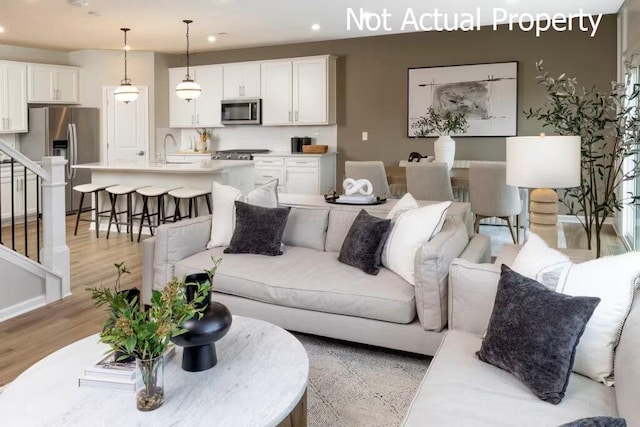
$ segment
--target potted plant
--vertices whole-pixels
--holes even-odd
[[[196,130],[199,135],[199,141],[197,141],[195,149],[197,150],[195,151],[203,152],[207,150],[207,142],[213,135],[212,130],[205,128],[201,128]]]
[[[468,124],[465,113],[452,111],[443,109],[436,110],[432,105],[427,110],[426,114],[422,116],[415,122],[411,126],[416,137],[424,137],[437,135],[438,139],[434,143],[434,147],[435,161],[448,163],[449,169],[452,168],[455,155],[455,141],[451,138],[451,134],[462,133],[468,129]]]
[[[595,87],[587,88],[579,86],[578,81],[563,74],[554,78],[545,72],[541,61],[536,63],[538,84],[545,89],[547,96],[543,108],[525,110],[526,117],[543,121],[543,127],[552,128],[558,135],[577,135],[581,137],[581,186],[567,190],[559,200],[568,208],[569,214],[574,215],[579,219],[586,233],[588,249],[592,249],[592,237],[595,237],[597,258],[601,255],[601,232],[607,218],[616,212],[620,212],[626,203],[638,203],[640,196],[633,194],[621,195],[624,182],[634,180],[640,176],[640,164],[637,157],[640,131],[640,119],[638,107],[631,105],[638,100],[639,85],[633,85],[630,79],[631,61],[626,63],[627,74],[624,82],[612,82],[610,91],[600,92]]]
[[[186,293],[186,284],[184,279],[180,280],[174,277],[161,291],[153,290],[150,306],[145,311],[141,311],[137,298],[129,301],[124,293],[115,291],[104,287],[89,289],[97,306],[108,306],[109,317],[103,324],[100,341],[109,345],[112,349],[135,356],[142,380],[137,395],[137,409],[144,411],[153,410],[161,406],[164,400],[163,373],[163,355],[172,338],[186,332],[182,326],[186,321],[203,312],[202,304],[211,289],[211,281],[189,285],[196,288],[188,300]],[[121,270],[126,269],[122,263],[118,270],[120,279]]]

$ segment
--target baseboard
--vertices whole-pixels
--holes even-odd
[[[575,215],[558,215],[558,222],[563,223],[575,223],[579,224],[581,223],[579,218]],[[615,221],[614,223],[615,218],[611,217],[610,217],[605,220],[605,224],[615,226]]]
[[[44,295],[36,297],[14,305],[0,310],[0,322],[1,322],[20,315],[35,309],[42,307],[46,305],[46,299]]]

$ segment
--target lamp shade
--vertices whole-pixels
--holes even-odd
[[[579,136],[547,136],[543,134],[539,136],[511,137],[506,138],[506,181],[508,185],[532,188],[568,188],[580,186],[581,154],[581,140]]]
[[[201,93],[201,89],[198,83],[194,81],[189,79],[185,79],[185,80],[178,84],[175,90],[177,96],[182,99],[189,101],[199,97]]]
[[[114,96],[117,101],[126,103],[134,101],[138,98],[139,92],[136,86],[129,84],[122,84],[117,88],[116,88],[114,92]]]

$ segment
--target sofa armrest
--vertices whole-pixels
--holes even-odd
[[[464,250],[460,255],[459,258],[476,263],[491,263],[491,241],[489,236],[481,234],[475,234],[472,238]]]
[[[447,300],[449,265],[453,259],[457,258],[468,244],[468,236],[465,225],[461,221],[455,220],[447,220],[442,230],[428,242],[424,243],[415,255],[415,282],[416,310],[422,326],[425,330],[441,331],[446,325],[447,321]]]
[[[161,289],[174,277],[175,264],[185,258],[205,250],[207,244],[210,239],[212,223],[212,215],[207,215],[160,226],[157,230],[154,248],[153,258],[152,285],[152,289]]]
[[[456,259],[451,262],[449,274],[448,311],[448,326],[450,330],[461,330],[479,335],[483,335],[488,325],[493,308],[497,287],[501,272],[500,265],[488,263],[475,263],[462,259]]]
[[[151,296],[153,287],[154,273],[153,265],[155,253],[156,237],[148,238],[142,241],[143,249],[142,262],[143,260],[142,282],[141,299],[143,304],[149,305],[151,301]]]

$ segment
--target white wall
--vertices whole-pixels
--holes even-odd
[[[30,48],[7,45],[0,45],[0,59],[25,62],[30,62],[63,65],[69,65],[69,52]]]
[[[82,106],[102,108],[103,86],[118,86],[124,75],[124,59],[122,50],[83,50],[68,53],[70,65],[82,67],[81,87],[80,91],[82,95]],[[136,86],[147,86],[149,95],[149,141],[155,141],[155,73],[154,52],[146,52],[128,51],[128,77],[132,80],[132,84]]]

